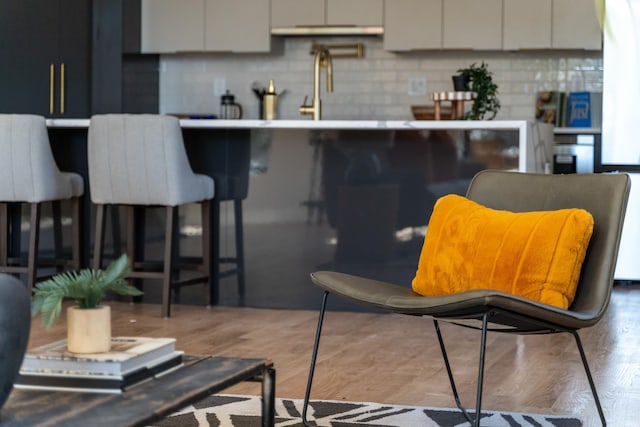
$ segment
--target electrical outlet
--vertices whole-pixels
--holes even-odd
[[[213,90],[213,95],[216,96],[221,96],[225,94],[226,88],[226,82],[224,78],[216,78],[214,79]]]
[[[408,79],[408,96],[427,96],[427,81],[426,77],[413,77]]]

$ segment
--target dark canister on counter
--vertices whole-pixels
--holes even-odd
[[[235,102],[235,97],[227,90],[225,94],[221,96],[220,113],[220,119],[242,119],[242,108],[239,104]]]

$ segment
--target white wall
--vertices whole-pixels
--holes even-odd
[[[333,60],[334,76],[334,93],[327,93],[322,84],[323,119],[412,119],[410,105],[432,104],[428,96],[408,96],[408,81],[412,78],[427,78],[427,93],[452,89],[451,76],[460,68],[483,61],[487,62],[497,84],[502,107],[497,119],[533,119],[535,94],[539,90],[579,90],[602,91],[602,52],[582,52],[576,51],[500,52],[447,51],[396,53],[384,51],[380,37],[340,38],[316,38],[319,43],[327,44],[364,43],[365,57],[361,59],[337,59]],[[286,39],[281,53],[262,54],[182,54],[161,56],[160,68],[160,112],[165,113],[218,113],[220,98],[214,95],[214,80],[224,79],[226,86],[245,110],[244,118],[258,118],[258,101],[251,89],[252,83],[257,81],[266,86],[270,78],[275,80],[277,92],[287,89],[280,99],[280,118],[309,120],[309,116],[302,116],[297,112],[305,96],[312,96],[313,58],[310,52],[312,38],[294,37]]]

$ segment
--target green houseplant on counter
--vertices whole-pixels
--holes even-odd
[[[465,76],[468,82],[468,90],[475,92],[476,94],[472,105],[470,111],[466,112],[463,118],[469,120],[491,120],[495,117],[501,106],[500,102],[497,96],[498,92],[498,86],[493,82],[492,75],[486,63],[483,62],[479,65],[473,63],[468,67],[457,70],[460,75]]]
[[[85,269],[78,272],[64,272],[56,275],[45,281],[39,283],[35,286],[31,307],[32,316],[42,313],[42,323],[47,327],[51,326],[61,313],[63,299],[71,299],[76,301],[77,305],[68,307],[67,312],[67,344],[69,352],[80,353],[94,353],[105,352],[110,349],[111,337],[111,324],[110,307],[100,303],[109,292],[124,295],[135,296],[143,294],[140,290],[128,284],[125,278],[130,270],[130,264],[127,255],[123,254],[103,270]]]

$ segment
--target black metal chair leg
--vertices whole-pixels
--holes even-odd
[[[459,396],[455,383],[451,368],[446,351],[444,343],[440,329],[438,321],[435,319],[433,320],[442,355],[454,398],[457,407],[463,414],[469,423],[473,424],[473,419],[462,405]]]
[[[488,325],[488,321],[489,311],[483,314],[483,322],[482,327],[478,377],[477,384],[475,417],[471,416],[466,409],[462,406],[456,386],[440,329],[438,321],[434,319],[434,325],[441,350],[447,373],[456,405],[463,414],[469,423],[476,427],[480,427],[482,395],[486,347],[486,340]]]
[[[606,427],[606,420],[597,392],[590,370],[582,344],[579,335],[576,331],[570,331],[574,337],[578,348],[585,372],[587,377],[596,406],[599,414],[602,425]]]
[[[489,312],[485,312],[483,316],[483,320],[481,336],[481,344],[479,362],[479,367],[477,384],[476,405],[475,426],[480,427],[481,411],[482,396],[483,388],[483,382],[485,361],[486,347],[486,339],[487,335],[488,323]]]
[[[319,316],[316,333],[310,366],[308,380],[303,404],[302,419],[303,424],[308,427],[311,427],[307,419],[307,411],[310,398],[310,394],[312,385],[318,350],[322,327],[326,304],[327,299],[329,292],[325,291],[323,295]]]

